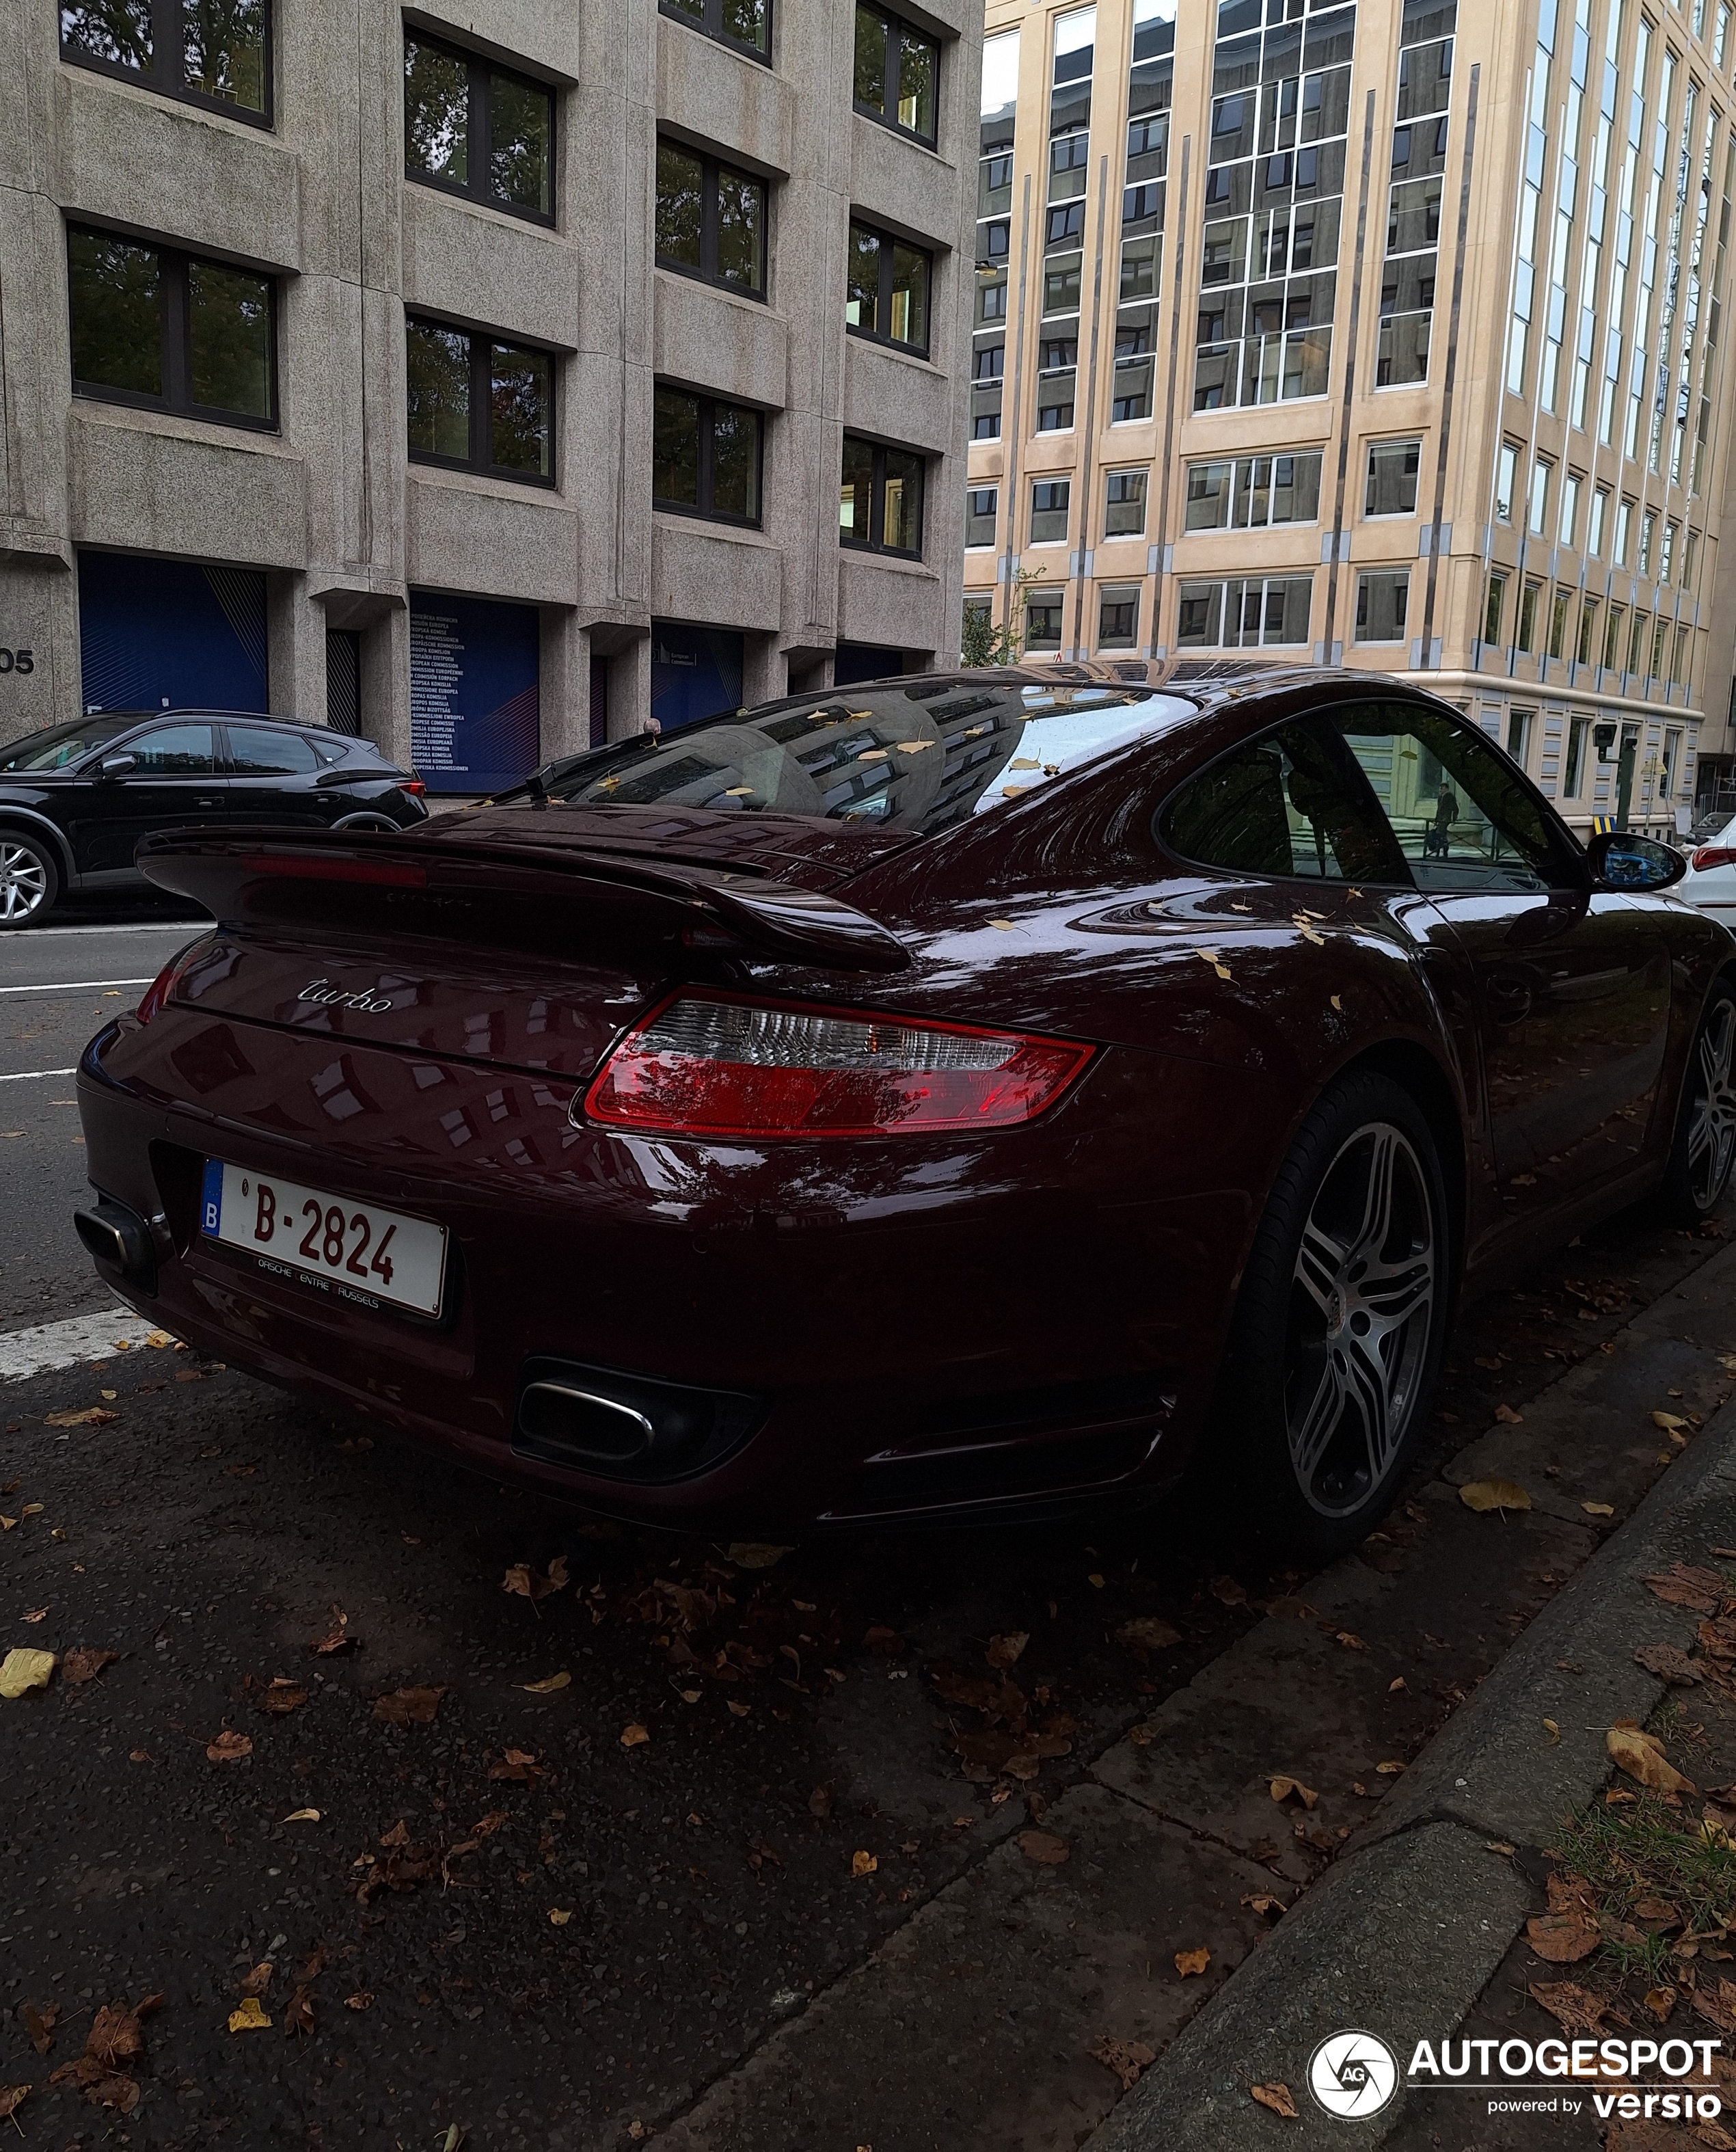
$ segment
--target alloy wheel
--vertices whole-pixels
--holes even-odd
[[[1691,1198],[1698,1209],[1708,1210],[1721,1192],[1736,1154],[1736,1081],[1733,1081],[1733,1057],[1736,1057],[1736,1003],[1724,997],[1717,1000],[1696,1042],[1687,1149],[1688,1180]]]
[[[0,925],[17,926],[42,908],[48,894],[48,869],[35,850],[16,842],[0,839]]]
[[[1375,1122],[1361,1128],[1341,1148],[1314,1195],[1295,1265],[1289,1301],[1284,1396],[1291,1459],[1298,1490],[1317,1513],[1338,1517],[1360,1507],[1387,1478],[1403,1444],[1420,1394],[1434,1312],[1439,1264],[1429,1178],[1410,1138],[1391,1122]]]

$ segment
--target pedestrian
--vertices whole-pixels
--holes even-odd
[[[1450,781],[1444,776],[1439,791],[1433,825],[1425,835],[1424,855],[1443,858],[1449,857],[1451,830],[1458,815],[1459,804]]]

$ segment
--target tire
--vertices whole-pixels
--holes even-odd
[[[369,812],[359,812],[342,819],[332,825],[333,831],[394,834],[399,834],[399,825],[387,816]]]
[[[60,891],[60,875],[58,863],[48,843],[28,831],[14,828],[0,828],[0,932],[20,931],[40,922],[52,909]]]
[[[1670,1158],[1660,1193],[1664,1210],[1675,1222],[1693,1226],[1708,1216],[1724,1195],[1736,1159],[1736,988],[1721,980],[1713,989],[1702,1015],[1684,1074]]]
[[[1444,1184],[1434,1136],[1415,1100],[1393,1082],[1373,1072],[1346,1077],[1327,1089],[1305,1120],[1276,1179],[1244,1272],[1213,1414],[1213,1451],[1205,1468],[1218,1505],[1233,1502],[1235,1520],[1272,1551],[1318,1564],[1354,1548],[1390,1510],[1419,1440],[1439,1375],[1450,1314],[1450,1241]]]

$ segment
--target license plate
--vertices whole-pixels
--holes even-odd
[[[444,1228],[429,1221],[210,1159],[204,1170],[200,1228],[206,1236],[253,1256],[263,1269],[340,1298],[368,1307],[387,1304],[436,1317],[441,1312],[447,1234]]]

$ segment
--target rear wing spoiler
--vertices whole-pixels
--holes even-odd
[[[316,893],[341,901],[318,906],[322,926],[378,930],[404,907],[415,913],[415,891],[434,897],[515,898],[602,918],[631,919],[634,929],[675,939],[690,949],[784,961],[823,968],[886,973],[909,968],[910,952],[883,923],[832,896],[755,875],[681,862],[644,860],[565,845],[451,844],[423,832],[298,832],[265,825],[255,829],[170,830],[149,836],[138,847],[136,865],[154,885],[199,903],[226,924],[303,915]]]

